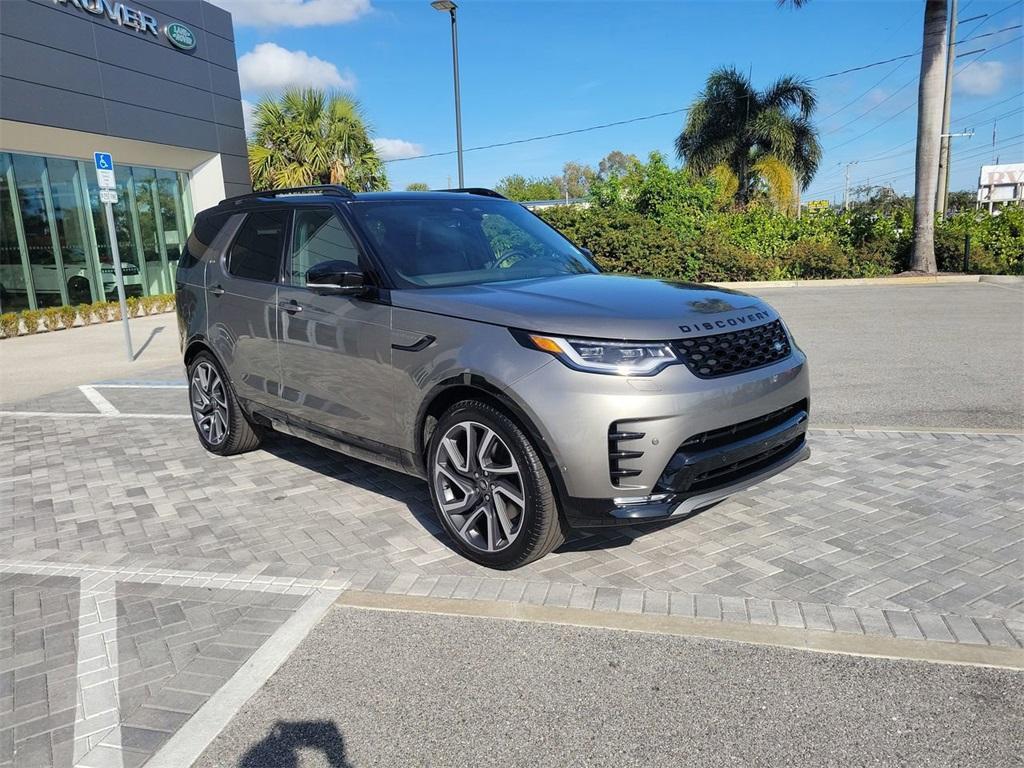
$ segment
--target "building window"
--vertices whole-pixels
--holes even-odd
[[[0,152],[0,312],[117,299],[110,236],[91,163],[69,159]],[[187,174],[170,170],[121,165],[116,167],[118,203],[113,206],[115,232],[127,296],[172,292],[174,288],[174,272],[192,223]]]

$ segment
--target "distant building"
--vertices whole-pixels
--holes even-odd
[[[1024,200],[1024,162],[1013,164],[986,165],[981,168],[978,186],[977,201],[977,208],[986,207],[991,213],[995,208],[1013,204],[1021,205]]]
[[[530,210],[536,210],[560,206],[582,207],[585,208],[590,206],[590,202],[585,198],[572,198],[566,199],[558,198],[560,199],[524,201],[521,204]]]

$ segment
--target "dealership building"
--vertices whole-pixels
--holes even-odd
[[[116,237],[128,294],[149,295],[172,291],[176,265],[195,211],[214,205],[224,197],[251,190],[231,14],[203,0],[0,0],[0,310],[7,311],[106,300],[114,296],[111,244]],[[99,151],[112,153],[118,197],[114,207],[114,231],[109,230],[100,200],[92,154]]]

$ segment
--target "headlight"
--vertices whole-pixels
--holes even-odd
[[[652,376],[667,366],[680,361],[670,344],[662,342],[629,342],[559,337],[524,333],[515,335],[526,346],[547,352],[557,357],[568,367],[589,372],[628,376]]]

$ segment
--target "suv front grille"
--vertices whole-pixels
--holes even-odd
[[[779,319],[770,323],[752,328],[705,336],[682,339],[674,342],[675,347],[687,368],[698,377],[707,379],[730,375],[772,364],[788,357],[792,352],[785,329]]]

